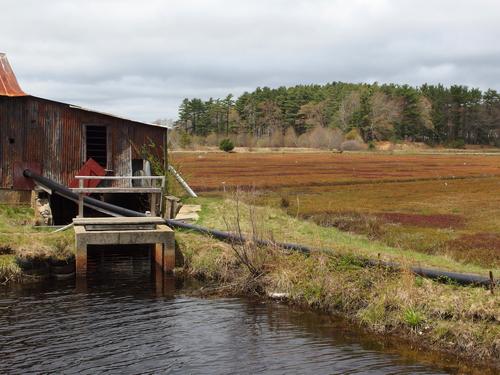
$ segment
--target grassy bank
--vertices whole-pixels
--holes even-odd
[[[249,233],[252,229],[252,220],[261,223],[259,229],[261,237],[270,238],[282,242],[294,242],[310,246],[319,249],[328,249],[337,254],[353,254],[372,259],[381,259],[387,261],[394,261],[405,265],[417,265],[459,272],[477,273],[487,277],[489,270],[496,274],[500,274],[500,269],[492,265],[484,266],[473,263],[460,262],[445,254],[428,254],[399,247],[391,247],[381,241],[374,240],[365,235],[349,233],[336,228],[319,226],[312,222],[295,218],[287,214],[285,210],[279,208],[263,206],[253,208],[252,213],[255,217],[250,220],[248,206],[244,206],[247,208],[240,211],[242,231]],[[235,201],[219,198],[198,198],[198,202],[202,204],[202,209],[198,223],[211,228],[226,229],[228,224],[235,223]],[[245,194],[240,197],[246,201],[260,201],[259,195]]]
[[[33,210],[28,207],[15,207],[0,204],[0,284],[4,284],[8,282],[28,280],[30,277],[23,274],[22,271],[15,261],[16,256],[22,258],[33,260],[38,259],[46,259],[50,258],[63,259],[74,253],[73,236],[73,231],[68,231],[57,233],[52,233],[47,230],[39,229],[33,227]]]
[[[230,200],[200,199],[204,207],[199,221],[202,225],[223,229],[227,226],[233,228],[238,219],[244,232],[260,231],[259,235],[276,239],[307,244],[320,248],[330,248],[336,251],[315,251],[308,257],[295,253],[286,254],[278,249],[258,248],[251,245],[233,246],[192,233],[178,233],[177,237],[185,257],[185,271],[190,275],[214,281],[217,293],[265,295],[271,293],[284,293],[290,303],[307,306],[330,312],[341,313],[358,324],[378,333],[395,333],[426,347],[453,353],[459,358],[486,362],[500,367],[500,298],[485,289],[438,283],[415,276],[408,272],[393,272],[383,268],[362,268],[363,259],[380,257],[385,260],[395,260],[405,264],[419,264],[459,271],[483,273],[487,270],[479,266],[460,263],[443,256],[435,256],[392,248],[376,241],[369,241],[366,237],[344,233],[334,228],[326,228],[292,218],[279,209],[262,208],[252,209],[240,203],[239,215],[235,215],[235,202]]]

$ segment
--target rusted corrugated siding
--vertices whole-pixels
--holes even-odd
[[[161,159],[163,156],[163,137],[165,130],[161,128],[155,127],[150,127],[144,126],[142,127],[133,127],[133,130],[130,135],[130,138],[135,146],[133,149],[133,158],[141,158],[140,152],[141,152],[142,145],[148,145],[147,150],[157,157]],[[149,147],[152,143],[153,147]],[[146,130],[143,128],[148,128]]]
[[[16,98],[16,99],[4,97],[0,99],[0,122],[1,134],[0,141],[2,150],[1,155],[2,172],[1,181],[2,187],[10,188],[13,184],[13,163],[22,159],[23,140],[22,133],[19,129],[22,128],[23,121],[25,120],[24,102],[24,98]],[[20,103],[24,105],[15,105],[15,102]]]
[[[84,163],[84,132],[84,125],[103,125],[108,127],[108,148],[112,154],[107,166],[113,170],[115,175],[131,175],[131,158],[140,158],[135,149],[140,149],[147,139],[152,139],[157,145],[161,145],[164,129],[145,125],[131,121],[73,108],[65,104],[29,96],[13,98],[0,97],[0,188],[13,188],[13,163],[18,162],[39,162],[42,166],[42,172],[45,176],[65,185],[69,183]],[[8,139],[13,139],[15,143],[10,143]]]

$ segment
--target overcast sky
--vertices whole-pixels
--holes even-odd
[[[146,121],[162,118],[176,118],[178,105],[184,97],[221,97],[230,92],[237,95],[258,87],[332,82],[330,81],[408,83],[414,85],[425,83],[464,84],[475,87],[500,89],[500,1],[490,0],[273,0],[224,1],[94,0],[0,0],[0,51],[7,54],[22,88],[29,94],[81,105]]]

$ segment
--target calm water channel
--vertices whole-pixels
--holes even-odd
[[[98,274],[85,283],[67,282],[47,282],[0,289],[0,374],[52,373],[132,373],[229,374],[429,374],[462,373],[452,362],[429,357],[401,346],[391,348],[339,319],[295,309],[276,303],[265,303],[253,300],[234,298],[203,299],[192,296],[192,288],[150,271],[148,258],[122,257],[96,259],[94,266]]]

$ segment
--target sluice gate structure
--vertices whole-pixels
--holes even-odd
[[[175,245],[174,232],[161,216],[151,216],[151,213],[161,213],[161,203],[164,186],[164,176],[115,176],[111,177],[93,176],[76,176],[75,178],[80,181],[78,188],[68,188],[29,170],[22,172],[26,178],[32,179],[37,186],[51,194],[56,194],[70,201],[77,202],[79,215],[73,220],[70,226],[74,226],[76,251],[76,273],[78,277],[85,277],[87,273],[87,255],[89,246],[123,245],[151,245],[151,261],[164,272],[171,273],[175,266]],[[150,211],[145,214],[116,206],[87,196],[91,193],[122,194],[149,194]],[[147,186],[125,187],[83,187],[83,181],[96,179],[120,180],[161,181],[160,187],[148,186],[152,184],[139,184]],[[85,207],[109,216],[105,217],[85,217]]]

